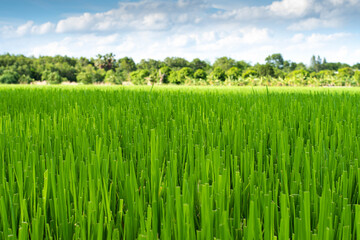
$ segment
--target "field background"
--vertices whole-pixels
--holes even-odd
[[[358,180],[360,176],[359,160],[360,152],[360,90],[356,88],[283,88],[170,87],[44,86],[10,86],[2,85],[0,92],[0,239],[169,239],[276,239],[354,239],[360,237],[360,194]]]

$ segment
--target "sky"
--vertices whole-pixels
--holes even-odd
[[[281,53],[285,60],[309,64],[312,55],[320,56],[330,62],[344,62],[352,65],[360,61],[360,0],[281,0],[277,1],[261,0],[257,1],[215,0],[129,0],[125,1],[103,0],[15,0],[9,1],[1,0],[0,17],[0,54],[22,54],[28,56],[44,56],[65,55],[73,57],[94,57],[98,54],[114,53],[116,58],[131,57],[137,62],[143,59],[153,59],[162,60],[167,57],[182,57],[190,60],[198,58],[212,62],[217,58],[225,56],[255,64],[264,62],[266,57],[274,53]]]

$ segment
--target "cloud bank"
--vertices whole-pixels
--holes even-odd
[[[311,58],[311,54],[328,55],[339,57],[338,61],[357,62],[358,56],[346,56],[344,47],[353,48],[355,53],[360,49],[358,32],[352,32],[351,25],[355,20],[359,20],[360,6],[360,0],[284,0],[270,2],[261,6],[245,5],[232,7],[230,2],[226,8],[220,7],[216,1],[207,0],[184,1],[143,0],[135,2],[120,2],[117,8],[103,12],[93,13],[83,13],[60,19],[56,22],[44,22],[36,23],[31,19],[20,25],[0,25],[1,32],[0,42],[10,50],[16,49],[7,43],[14,40],[26,42],[21,52],[30,55],[54,55],[58,54],[74,56],[94,56],[98,53],[114,52],[119,57],[126,55],[138,60],[142,58],[154,58],[161,59],[168,56],[179,56],[189,58],[199,57],[212,60],[217,57],[226,56],[249,60],[253,62],[262,61],[268,55],[274,52],[280,52],[288,58],[298,61],[304,61]],[[40,41],[27,42],[29,38]],[[351,29],[344,31],[344,27]],[[333,54],[339,52],[338,56]]]

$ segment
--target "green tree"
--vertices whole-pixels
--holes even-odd
[[[169,67],[174,70],[179,70],[185,67],[189,67],[190,65],[190,64],[186,59],[178,57],[167,57],[166,59],[165,57],[164,63]]]
[[[194,74],[194,78],[198,80],[206,80],[207,75],[205,71],[202,69],[197,69]]]
[[[219,67],[215,67],[215,68],[211,74],[212,78],[215,80],[225,81],[226,77],[225,71],[221,68]]]
[[[259,76],[258,71],[255,70],[251,68],[246,69],[243,73],[242,76],[244,78],[258,77]]]
[[[100,69],[104,69],[106,71],[110,70],[115,68],[116,64],[115,56],[113,53],[109,53],[104,55],[99,54],[98,53],[97,58],[95,61],[95,66]]]
[[[207,70],[211,68],[210,64],[208,62],[198,59],[200,58],[197,58],[193,59],[190,63],[190,67],[194,70],[192,71],[196,71],[200,69]]]
[[[355,71],[354,76],[354,80],[358,83],[356,84],[360,84],[360,71],[358,70],[359,71]]]
[[[109,70],[108,72],[107,70],[104,80],[105,83],[117,84],[121,84],[121,82],[120,78],[117,77],[115,72],[113,70]]]
[[[226,71],[232,67],[234,67],[236,63],[236,61],[234,59],[226,57],[221,57],[216,59],[213,65],[214,71],[217,68],[219,68],[223,70],[224,71]]]
[[[268,64],[258,64],[254,67],[256,71],[257,71],[259,76],[266,77],[264,76],[273,77],[275,76],[275,72],[273,66],[271,64],[267,63]]]
[[[239,68],[242,72],[248,68],[251,67],[251,64],[247,63],[246,61],[240,60],[241,61],[237,61],[235,64],[235,67]]]
[[[353,69],[357,69],[360,70],[360,63],[356,63],[358,64],[354,64],[352,67]]]
[[[129,73],[136,70],[136,65],[133,59],[128,57],[124,57],[124,58],[119,59],[119,69],[124,72]]]
[[[274,53],[276,54],[269,55],[265,60],[267,64],[271,65],[276,68],[281,69],[283,69],[284,65],[284,60],[281,54],[279,53]]]
[[[14,71],[10,70],[5,70],[0,77],[0,83],[9,84],[14,84],[19,83],[19,79],[20,77],[18,73]]]
[[[180,83],[184,83],[187,78],[189,78],[193,77],[193,70],[189,67],[185,67],[181,69],[180,68],[178,76]]]
[[[130,73],[130,78],[132,83],[139,85],[146,83],[146,78],[150,76],[150,71],[146,69],[141,69],[143,70],[137,70]]]
[[[24,84],[28,84],[34,81],[35,80],[30,77],[31,76],[25,75],[21,75],[18,81],[20,82],[18,83]]]
[[[93,66],[89,64],[86,68],[84,68],[82,72],[80,72],[77,76],[77,81],[84,84],[91,84],[95,82],[96,82],[96,72]]]
[[[230,69],[226,71],[226,75],[228,79],[229,78],[231,80],[238,80],[241,75],[242,71],[240,69],[236,67],[234,67],[230,68]]]
[[[305,79],[309,77],[310,76],[309,72],[304,69],[299,69],[301,70],[295,70],[291,72],[288,76],[290,78]]]
[[[354,71],[349,67],[344,67],[346,68],[342,68],[338,70],[338,77],[343,78],[349,78],[353,76],[354,75]]]
[[[169,78],[171,70],[168,66],[164,66],[159,69],[159,82],[162,83],[167,83],[169,82]]]
[[[161,61],[160,61],[152,59],[148,59],[148,60],[143,59],[136,65],[137,69],[146,69],[150,71],[158,70],[159,69],[163,66],[166,65]]]

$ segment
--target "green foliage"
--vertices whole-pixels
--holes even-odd
[[[168,79],[169,81],[169,83],[180,84],[181,82],[179,76],[179,71],[171,71]]]
[[[34,81],[35,80],[30,77],[31,76],[25,75],[21,75],[19,79],[19,83],[24,84],[28,84]]]
[[[354,75],[354,71],[349,67],[344,67],[346,68],[342,68],[338,70],[338,76],[341,78],[349,78],[353,76]]]
[[[167,58],[163,61],[151,59],[142,59],[137,65],[132,58],[124,57],[116,60],[114,54],[98,55],[96,59],[78,58],[72,58],[65,56],[42,56],[37,58],[6,54],[0,56],[0,76],[7,72],[2,81],[16,83],[28,83],[33,81],[46,80],[50,83],[59,83],[66,81],[88,84],[105,82],[119,84],[125,81],[133,81],[137,84],[145,84],[149,82],[171,83],[197,85],[250,85],[254,86],[261,85],[291,85],[336,86],[358,86],[357,80],[353,75],[359,64],[355,64],[351,69],[349,65],[342,63],[328,63],[325,58],[312,56],[312,65],[309,69],[302,63],[297,63],[282,59],[281,54],[275,53],[266,58],[267,64],[263,65],[259,64],[252,66],[244,61],[237,61],[231,58],[225,57],[218,58],[212,66],[206,61],[196,58],[189,62],[185,59],[177,57]],[[140,70],[147,70],[148,72],[140,72]],[[339,74],[332,74],[337,70]],[[146,77],[140,76],[145,74]]]
[[[241,61],[237,61],[235,64],[235,67],[239,68],[242,72],[248,68],[251,67],[251,64],[248,63],[242,60],[239,60]]]
[[[358,64],[355,64],[351,67],[354,69],[360,70],[360,63],[356,63]]]
[[[9,84],[14,84],[19,83],[19,79],[20,77],[18,73],[14,71],[10,70],[5,70],[0,77],[0,83]]]
[[[202,69],[197,69],[194,74],[194,78],[198,80],[206,80],[207,76],[206,72]]]
[[[242,72],[239,68],[235,67],[234,67],[230,68],[230,69],[226,71],[226,75],[228,79],[229,78],[231,80],[238,80],[242,73]]]
[[[275,72],[273,66],[270,64],[268,63],[263,65],[259,64],[255,65],[255,67],[254,67],[258,73],[259,76],[264,77],[273,77],[275,76]]]
[[[242,74],[243,79],[244,78],[248,78],[257,77],[259,76],[258,71],[248,68],[250,69],[245,70]]]
[[[230,69],[230,68],[235,66],[236,62],[234,59],[226,57],[221,57],[216,59],[213,65],[214,71],[217,68],[219,68],[224,71],[226,71]]]
[[[181,69],[180,68],[179,74],[180,82],[183,82],[181,83],[185,82],[186,77],[187,78],[193,77],[193,70],[189,67],[185,67]]]
[[[274,67],[279,69],[283,69],[284,67],[284,60],[281,54],[280,53],[276,53],[276,54],[269,55],[265,60],[267,63],[268,64]]]
[[[360,126],[359,89],[289,88],[191,88],[107,87],[81,86],[73,87],[51,86],[40,87],[0,86],[0,239],[250,239],[356,239],[360,229],[359,161],[357,157],[360,150]]]
[[[121,84],[122,83],[120,79],[113,70],[109,70],[108,72],[107,70],[104,80],[105,83],[117,84]]]
[[[143,84],[147,82],[147,80],[146,78],[150,76],[150,74],[149,70],[145,69],[141,69],[143,70],[139,70],[132,72],[131,71],[130,78],[132,83],[139,85]]]
[[[159,69],[159,82],[162,83],[168,83],[169,81],[169,77],[171,72],[171,68],[168,67],[168,66],[164,66]]]
[[[192,71],[196,71],[200,69],[207,70],[211,68],[210,64],[208,62],[198,59],[200,58],[197,58],[193,59],[190,63],[190,67],[194,70]]]
[[[358,70],[359,71],[355,71],[354,74],[354,79],[359,85],[360,83],[360,71]]]
[[[57,84],[61,83],[63,79],[58,72],[53,71],[45,70],[42,74],[41,80],[44,81],[46,81],[51,84]]]
[[[291,72],[288,76],[290,78],[294,78],[305,79],[310,76],[310,73],[307,71],[303,69],[299,69],[301,70],[296,70]]]
[[[95,61],[95,66],[100,69],[104,69],[106,71],[114,69],[116,65],[115,55],[113,53],[109,53],[104,55],[99,54],[98,53],[97,58]]]
[[[320,72],[316,73],[315,77],[322,79],[327,78],[334,76],[334,71],[330,70],[321,70],[323,71],[318,71]]]
[[[211,74],[212,79],[215,80],[225,81],[226,77],[225,71],[221,68],[219,67],[215,67]]]
[[[136,65],[137,69],[145,69],[149,71],[154,71],[159,69],[165,64],[160,61],[152,59],[148,59],[148,60],[143,59]]]
[[[136,65],[132,58],[126,57],[119,59],[118,64],[119,62],[119,69],[124,72],[129,73],[136,70]]]
[[[172,83],[181,84],[185,83],[185,82],[188,78],[192,78],[193,76],[193,71],[192,69],[188,67],[185,67],[177,71],[172,71],[169,76],[169,82]]]
[[[164,59],[164,63],[169,67],[174,70],[179,70],[185,67],[189,67],[190,65],[190,64],[186,59],[178,57],[168,57]]]
[[[77,76],[77,81],[84,84],[92,84],[92,83],[96,82],[97,76],[97,74],[93,66],[92,65],[88,65],[84,70],[85,71],[80,72]]]

